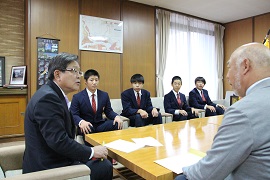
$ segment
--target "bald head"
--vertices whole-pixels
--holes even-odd
[[[245,96],[246,90],[254,83],[260,80],[270,76],[270,50],[261,43],[251,43],[238,47],[232,54],[228,62],[228,66],[229,70],[227,76],[228,79],[234,90],[241,96]]]
[[[233,59],[235,59],[238,66],[242,63],[244,59],[246,59],[250,61],[250,64],[254,70],[260,70],[260,72],[263,70],[269,71],[270,69],[270,51],[267,47],[260,43],[251,43],[241,46],[235,50],[231,56],[230,60]]]

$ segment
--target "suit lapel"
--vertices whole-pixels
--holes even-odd
[[[83,94],[83,101],[86,103],[86,107],[85,108],[90,111],[91,111],[92,115],[94,113],[92,107],[90,100],[90,98],[91,98],[93,97],[89,97],[86,89],[84,89]]]
[[[68,109],[65,98],[62,93],[62,92],[58,86],[52,81],[48,81],[48,83],[47,84],[56,92],[60,99],[64,108],[66,117],[62,117],[64,118],[66,130],[68,134],[70,137],[74,137],[75,133],[75,125],[73,119],[73,118],[69,110]]]

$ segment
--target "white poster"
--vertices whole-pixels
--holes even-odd
[[[82,50],[101,51],[118,53],[122,53],[123,51],[123,21],[114,20],[83,15],[80,15],[79,41],[79,49]]]

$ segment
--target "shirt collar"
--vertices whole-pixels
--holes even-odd
[[[136,97],[137,97],[137,92],[134,90],[133,90]],[[141,90],[138,92],[140,96],[142,95]]]
[[[177,93],[176,91],[172,90],[174,93],[176,97],[178,93],[180,96],[180,92]]]
[[[63,91],[59,85],[54,81],[53,81],[59,88],[61,91],[64,97],[68,97],[67,96]]]
[[[95,94],[96,98],[97,96],[97,90],[93,93],[88,90],[88,88],[86,88],[87,93],[90,98],[92,95],[93,94]]]
[[[268,77],[263,79],[262,79],[256,82],[249,87],[246,92],[246,95],[249,94],[250,91],[258,84],[264,81],[269,80],[270,80],[270,77]]]

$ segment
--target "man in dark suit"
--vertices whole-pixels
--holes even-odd
[[[121,116],[122,115],[129,118],[130,120],[130,126],[140,127],[143,126],[147,125],[151,123],[155,125],[156,124],[160,124],[162,123],[162,119],[161,115],[158,111],[157,108],[153,107],[152,104],[149,91],[142,89],[144,84],[144,77],[140,74],[135,74],[131,77],[130,81],[132,86],[132,88],[128,89],[121,93],[121,98],[123,109]]]
[[[78,62],[78,56],[66,53],[61,53],[53,58],[50,62],[48,69],[48,83],[40,88],[33,96],[28,104],[26,111],[24,124],[25,128],[25,143],[26,147],[23,159],[23,173],[39,171],[54,168],[85,163],[91,170],[91,179],[103,179],[112,180],[112,164],[106,158],[108,154],[108,150],[103,146],[90,147],[80,144],[74,140],[75,136],[75,126],[67,104],[68,100],[66,95],[71,92],[78,90],[80,85],[80,78],[82,74]],[[96,158],[104,158],[103,162],[102,160]]]
[[[86,134],[100,132],[115,130],[122,129],[123,122],[119,115],[113,111],[108,93],[97,89],[99,82],[99,78],[100,78],[99,74],[96,70],[90,69],[85,72],[84,76],[86,87],[84,90],[74,95],[72,101],[70,109],[74,119],[75,124],[79,127],[81,132],[83,136]],[[103,118],[103,112],[106,116],[106,118]],[[86,141],[84,142],[89,145]]]
[[[180,77],[178,76],[173,76],[171,84],[173,88],[169,93],[164,96],[164,104],[165,112],[168,113],[173,114],[173,121],[179,121],[186,120],[190,119],[197,118],[198,114],[198,111],[193,108],[189,107],[189,106],[187,103],[186,98],[184,94],[180,93],[180,89],[182,85],[182,81]]]
[[[225,106],[218,104],[213,103],[210,98],[208,94],[208,91],[204,89],[203,88],[206,83],[205,79],[202,77],[197,77],[195,80],[195,86],[196,86],[189,94],[189,105],[192,107],[200,109],[204,109],[206,111],[205,116],[211,116],[220,115],[224,114]]]

